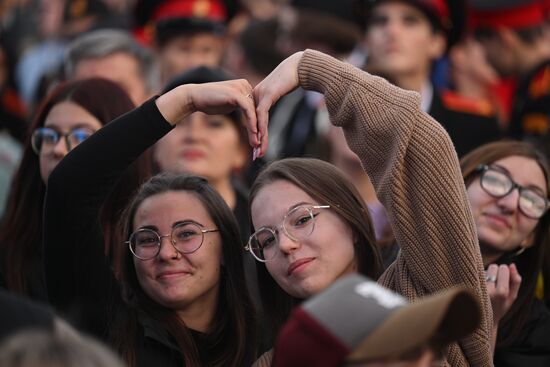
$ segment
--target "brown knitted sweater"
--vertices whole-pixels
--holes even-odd
[[[306,89],[318,91],[324,94],[331,122],[343,128],[348,145],[360,158],[364,168],[373,182],[378,197],[384,206],[401,250],[396,260],[382,275],[378,282],[412,300],[458,284],[469,286],[478,295],[483,310],[481,325],[470,337],[450,346],[446,361],[452,366],[492,366],[490,339],[492,324],[492,312],[484,281],[484,270],[478,245],[477,235],[456,153],[446,131],[432,118],[420,110],[420,94],[395,87],[383,79],[369,74],[317,51],[307,50],[300,61],[298,72],[300,85]],[[269,356],[264,356],[258,365],[269,365]]]

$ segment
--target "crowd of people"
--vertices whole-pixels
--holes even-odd
[[[0,365],[5,366],[342,366],[549,366],[550,358],[550,1],[546,0],[240,0],[20,0],[0,5],[0,311]]]

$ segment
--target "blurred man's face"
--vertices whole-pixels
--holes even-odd
[[[141,74],[138,62],[134,57],[126,53],[118,52],[103,57],[84,59],[79,61],[76,65],[73,77],[76,80],[94,77],[99,77],[107,79],[118,84],[125,90],[136,105],[140,105],[151,96],[145,84],[144,78]]]
[[[390,77],[420,73],[429,74],[432,62],[443,54],[445,46],[444,36],[439,32],[434,32],[431,24],[423,12],[415,7],[402,2],[382,2],[373,9],[370,23],[365,38],[368,51],[368,70]]]
[[[492,37],[482,37],[478,39],[484,50],[487,60],[491,65],[502,77],[513,76],[516,72],[516,63],[513,52],[505,44],[498,34],[496,34]]]
[[[163,47],[158,50],[160,60],[163,83],[165,84],[174,77],[192,68],[199,66],[204,66],[215,67],[219,66],[224,49],[224,39],[212,33],[200,33],[191,35],[183,35],[175,37],[166,43]]]

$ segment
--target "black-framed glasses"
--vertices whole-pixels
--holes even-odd
[[[318,210],[330,208],[330,205],[313,205],[307,204],[305,205],[300,205],[289,210],[283,218],[282,224],[277,228],[263,227],[259,229],[251,235],[245,249],[251,252],[255,259],[261,262],[265,262],[275,259],[278,249],[280,228],[292,241],[300,241],[311,235],[315,227],[315,217],[319,214]]]
[[[92,129],[84,127],[80,127],[73,129],[67,133],[62,133],[52,128],[43,127],[35,130],[32,135],[31,140],[31,144],[34,152],[39,155],[51,153],[62,137],[64,139],[68,152],[74,148],[92,135],[95,131]]]
[[[518,206],[520,211],[526,216],[533,219],[539,219],[544,215],[550,206],[549,200],[543,195],[537,191],[520,185],[513,181],[511,177],[507,173],[487,165],[480,165],[477,169],[480,173],[480,184],[483,190],[492,197],[501,198],[511,193],[513,190],[518,189],[519,195]]]
[[[169,237],[172,245],[179,253],[188,254],[195,252],[201,247],[204,240],[204,234],[212,232],[218,232],[220,229],[205,229],[195,222],[182,222],[174,226],[170,234],[164,235],[158,234],[155,230],[149,229],[140,229],[131,234],[129,240],[125,242],[129,245],[130,250],[135,257],[141,260],[149,260],[154,258],[160,253],[162,238]]]

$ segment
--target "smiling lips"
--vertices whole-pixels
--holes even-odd
[[[295,261],[290,264],[287,270],[287,276],[289,276],[293,275],[294,272],[298,270],[303,266],[310,263],[310,262],[314,260],[314,258],[303,258]]]
[[[495,224],[500,227],[511,228],[511,225],[509,221],[505,218],[501,216],[492,214],[486,214],[484,215],[488,218],[491,223]]]
[[[184,276],[191,275],[191,272],[182,270],[183,271],[167,271],[159,273],[156,277],[156,279],[161,280],[166,280],[170,279]]]

